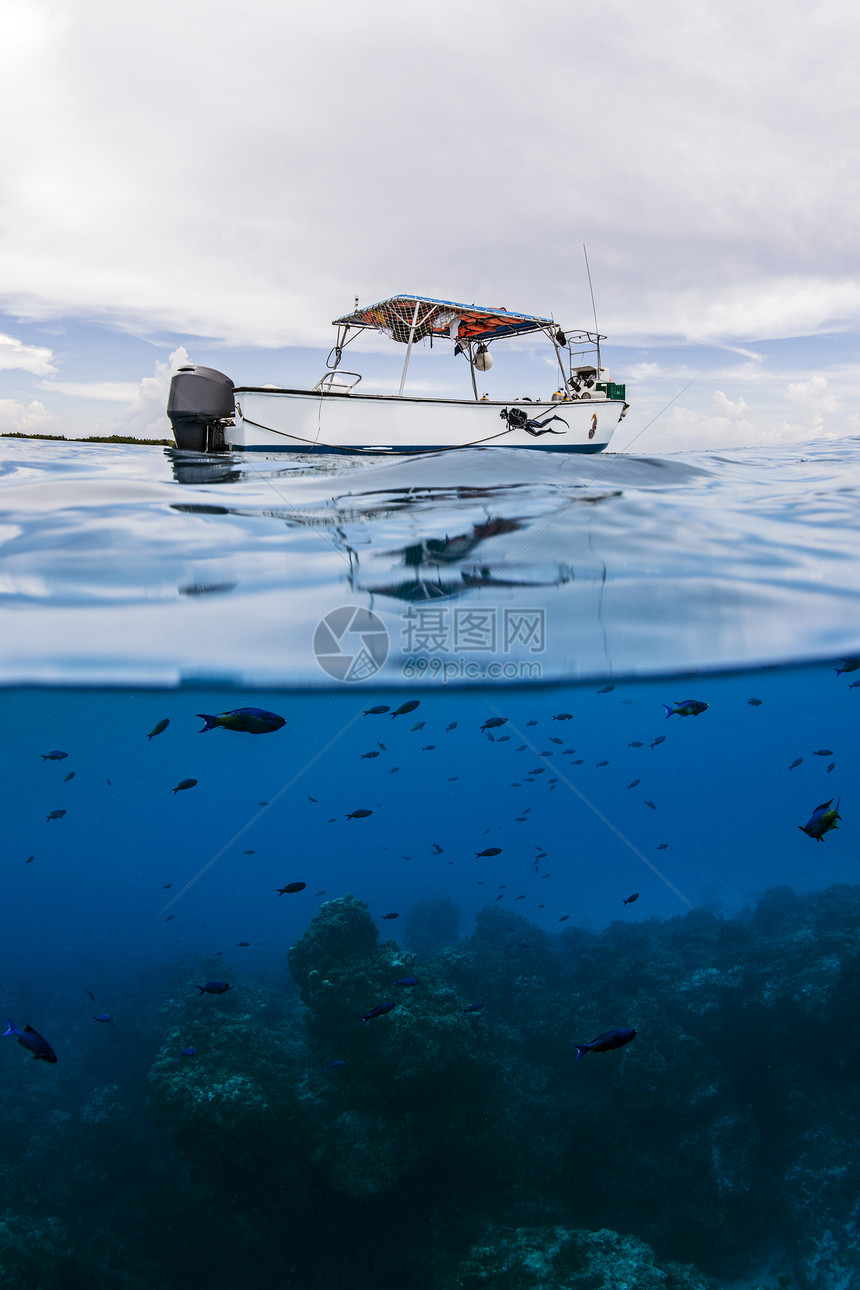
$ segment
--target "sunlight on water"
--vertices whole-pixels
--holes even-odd
[[[3,567],[4,933],[0,972],[7,1031],[0,1271],[5,1285],[232,1290],[254,1283],[302,1290],[612,1285],[704,1290],[707,1285],[818,1290],[851,1284],[860,1256],[853,1215],[860,1176],[854,1145],[860,1125],[851,1033],[860,998],[857,705],[860,701],[854,503],[858,473],[847,444],[799,453],[544,463],[535,453],[378,464],[184,459],[180,454],[5,445]]]

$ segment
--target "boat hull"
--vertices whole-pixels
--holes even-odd
[[[236,387],[235,426],[225,434],[233,449],[334,453],[415,453],[471,446],[502,446],[565,452],[596,453],[605,450],[627,406],[624,401],[605,398],[559,402],[447,400],[344,393]]]

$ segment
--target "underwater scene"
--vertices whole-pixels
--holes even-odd
[[[0,952],[4,1129],[0,1158],[0,1281],[5,1288],[362,1290],[840,1290],[860,1284],[860,1099],[857,1082],[860,953],[858,469],[850,440],[761,453],[563,461],[508,450],[352,463],[3,442],[2,457],[3,937]]]

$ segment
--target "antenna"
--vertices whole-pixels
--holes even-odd
[[[591,276],[586,247],[585,243],[583,243],[583,250],[585,261],[591,298],[592,307],[594,320],[595,332],[599,332],[597,320],[595,302]]]

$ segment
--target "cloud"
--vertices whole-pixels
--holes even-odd
[[[74,398],[83,398],[98,401],[128,403],[137,397],[138,386],[133,382],[100,382],[42,381],[39,387],[47,392],[62,394]]]
[[[180,346],[170,354],[166,361],[157,363],[153,375],[142,378],[135,389],[133,396],[112,427],[104,432],[150,439],[172,438],[172,431],[166,412],[170,381],[177,368],[191,362],[185,346]]]
[[[61,433],[55,424],[57,419],[37,400],[25,405],[12,399],[0,399],[0,433],[23,433],[27,434],[44,433]]]
[[[681,338],[732,343],[860,327],[860,281],[855,252],[860,170],[856,132],[860,87],[850,59],[833,56],[860,41],[860,10],[837,4],[750,5],[739,0],[708,6],[604,0],[600,21],[584,28],[579,8],[547,0],[438,1],[430,8],[389,0],[302,6],[274,0],[192,0],[127,7],[117,25],[115,0],[11,0],[3,94],[16,124],[0,138],[4,199],[0,215],[0,284],[7,309],[33,321],[82,316],[142,334],[188,334],[243,346],[330,345],[329,320],[348,309],[356,292],[365,302],[401,289],[550,313],[570,328],[591,322],[591,304],[580,245],[587,243],[600,325],[614,341]],[[200,94],[200,85],[229,75],[230,93]]]
[[[48,376],[57,370],[52,362],[53,354],[49,348],[39,346],[27,345],[12,336],[0,332],[0,371],[20,369],[38,376]]]

